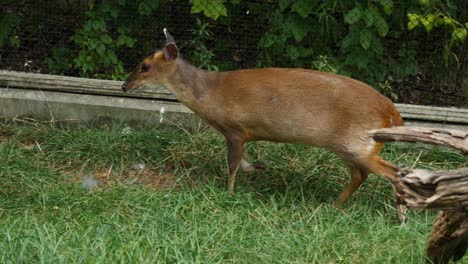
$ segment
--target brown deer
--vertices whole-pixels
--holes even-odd
[[[334,152],[342,159],[349,169],[351,176],[350,182],[339,196],[336,205],[341,207],[367,178],[369,172],[392,178],[395,174],[398,167],[382,159],[379,154],[383,145],[374,141],[368,134],[367,130],[403,125],[403,120],[391,101],[366,84],[350,78],[334,74],[304,69],[278,68],[251,69],[223,72],[210,72],[194,67],[179,57],[179,51],[172,36],[164,29],[166,43],[162,49],[151,54],[142,61],[121,87],[126,92],[149,86],[161,85],[172,91],[179,100],[212,126],[224,135],[227,144],[229,176],[229,191],[233,192],[238,167],[251,172],[257,168],[243,159],[245,143],[249,141],[265,140],[277,142],[298,143],[322,147]],[[398,212],[403,212],[404,208],[400,206]]]

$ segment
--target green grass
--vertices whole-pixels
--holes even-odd
[[[250,160],[260,160],[267,165],[267,170],[250,174],[240,173],[236,192],[233,196],[226,192],[227,173],[224,142],[220,136],[205,130],[191,135],[175,130],[164,130],[153,128],[137,128],[130,131],[120,124],[112,127],[63,129],[44,126],[22,126],[4,125],[0,129],[0,263],[7,263],[280,263],[425,263],[424,254],[427,239],[435,213],[430,211],[411,211],[407,227],[400,227],[396,217],[390,185],[384,178],[372,176],[349,202],[344,210],[336,210],[332,204],[349,179],[342,163],[333,154],[317,148],[263,142],[250,144],[247,149]],[[438,149],[431,150],[409,145],[387,145],[383,154],[386,159],[398,164],[429,169],[449,169],[468,165],[467,159],[456,152]],[[94,175],[99,181],[99,187],[91,190],[80,188],[83,175]],[[131,166],[136,163],[146,164],[144,172],[136,172]],[[161,185],[160,178],[166,178],[166,185]]]

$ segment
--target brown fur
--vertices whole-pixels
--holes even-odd
[[[228,148],[228,159],[230,174],[229,189],[233,192],[236,173],[244,153],[244,143],[249,141],[264,140],[279,142],[298,143],[322,147],[332,151],[342,158],[350,169],[351,181],[339,197],[337,204],[342,206],[367,178],[368,171],[391,178],[395,174],[397,167],[381,159],[379,154],[382,147],[382,143],[377,143],[367,134],[367,130],[403,125],[402,118],[391,101],[366,84],[350,78],[329,73],[302,69],[284,69],[276,68],[241,70],[226,72],[207,72],[193,66],[178,58],[178,50],[164,49],[145,59],[144,63],[152,65],[150,71],[143,73],[137,71],[126,80],[124,90],[130,90],[153,85],[162,85],[175,93],[176,97],[225,136]]]

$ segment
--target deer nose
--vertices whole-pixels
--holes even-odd
[[[128,82],[126,81],[122,84],[122,88],[121,86],[123,92],[127,92],[127,86]]]

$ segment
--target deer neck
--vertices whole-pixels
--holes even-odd
[[[216,87],[218,82],[220,73],[216,72],[211,72],[200,69],[184,61],[179,59],[177,63],[176,71],[168,84],[169,88],[175,92],[177,99],[194,110],[194,108],[199,108],[199,104],[203,103],[210,91]]]

